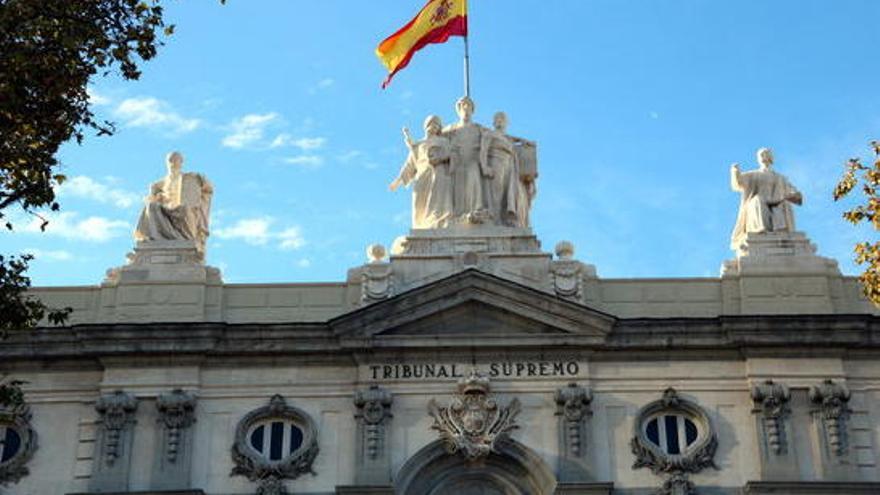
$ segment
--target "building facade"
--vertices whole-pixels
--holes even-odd
[[[877,444],[880,436],[880,317],[863,299],[856,279],[841,275],[834,261],[819,256],[804,234],[791,230],[748,233],[718,278],[668,279],[603,279],[593,266],[575,260],[573,245],[560,241],[553,255],[544,251],[528,226],[474,222],[413,229],[386,255],[382,246],[370,246],[366,264],[351,269],[345,282],[322,284],[223,284],[219,271],[204,265],[204,247],[198,239],[140,239],[128,265],[110,271],[100,286],[35,288],[33,294],[52,306],[74,308],[68,325],[11,333],[0,345],[1,371],[25,383],[25,404],[0,413],[0,492],[18,495],[80,494],[223,495],[335,494],[462,495],[642,494],[880,494]],[[193,202],[210,193],[209,182],[195,176]],[[205,223],[206,210],[191,216]]]

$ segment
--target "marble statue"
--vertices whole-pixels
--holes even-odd
[[[529,228],[529,212],[536,193],[537,163],[536,143],[507,134],[507,116],[502,112],[495,113],[493,130],[472,121],[475,105],[469,97],[463,97],[455,103],[459,121],[442,129],[439,117],[429,116],[425,122],[425,139],[415,143],[404,128],[405,143],[409,149],[408,157],[398,176],[388,187],[393,191],[403,185],[413,187],[412,224],[413,229],[439,229],[464,224],[477,224],[521,228]]]
[[[497,112],[494,117],[494,130],[488,130],[483,133],[481,148],[480,162],[489,183],[486,196],[488,209],[493,218],[503,225],[510,226],[516,226],[518,222],[519,179],[517,169],[516,151],[513,139],[506,134],[507,116],[502,112]]]
[[[209,234],[209,215],[213,189],[211,184],[203,175],[195,173],[182,173],[183,155],[176,151],[168,154],[166,159],[167,175],[162,179],[152,184],[134,234],[135,240],[140,242],[149,241],[182,240],[193,241],[200,254],[204,255],[205,242]]]
[[[483,180],[483,176],[488,176],[489,172],[480,161],[480,151],[482,143],[482,136],[486,129],[472,120],[475,109],[475,103],[466,95],[457,101],[455,107],[459,121],[447,127],[443,132],[450,140],[458,158],[458,166],[454,172],[453,202],[455,214],[461,220],[472,223],[482,223],[486,221],[488,214],[484,202],[484,193],[487,188]]]
[[[773,156],[770,148],[762,148],[757,151],[757,159],[760,169],[742,173],[737,162],[731,166],[731,186],[734,191],[741,192],[741,200],[736,223],[731,236],[731,247],[738,251],[748,233],[783,232],[791,232],[795,231],[794,214],[792,204],[802,205],[802,194],[790,184],[786,177],[772,170]]]
[[[453,176],[456,162],[449,138],[441,135],[442,125],[440,118],[432,115],[426,118],[424,125],[425,138],[417,143],[412,140],[407,129],[403,130],[406,144],[409,149],[409,154],[397,178],[388,186],[393,192],[401,185],[412,185],[413,192],[412,207],[412,228],[440,228],[448,226],[453,214]]]

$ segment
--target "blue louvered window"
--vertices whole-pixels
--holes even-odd
[[[649,419],[644,425],[644,433],[648,440],[666,454],[673,455],[680,455],[698,440],[698,429],[695,423],[685,415],[677,414],[662,414]]]
[[[251,427],[248,437],[248,442],[253,449],[267,460],[274,461],[279,461],[292,454],[303,444],[303,430],[292,422],[281,419],[272,419],[257,423]]]

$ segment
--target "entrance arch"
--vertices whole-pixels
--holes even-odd
[[[395,494],[400,495],[553,495],[556,484],[556,478],[545,462],[532,451],[516,441],[508,439],[497,445],[498,451],[477,462],[469,463],[460,455],[448,453],[440,439],[432,442],[413,455],[402,467],[395,480]]]

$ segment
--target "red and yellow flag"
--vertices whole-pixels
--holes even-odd
[[[467,36],[467,0],[430,0],[411,21],[385,40],[380,43],[376,49],[376,54],[388,70],[389,74],[382,85],[383,89],[388,85],[395,74],[408,65],[414,53],[428,44],[446,42],[450,36]]]

